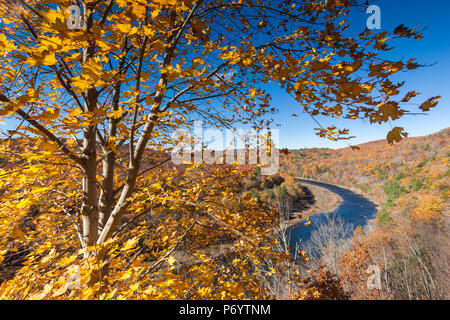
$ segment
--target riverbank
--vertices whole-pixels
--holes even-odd
[[[377,210],[379,209],[381,205],[377,199],[372,196],[368,194],[362,193],[360,189],[357,188],[352,186],[342,185],[325,181],[320,180],[316,180],[300,177],[295,178],[303,181],[301,182],[303,183],[307,183],[307,181],[315,182],[319,182],[334,186],[345,189],[347,189],[361,196],[366,198],[372,202],[375,206]]]
[[[307,185],[307,187],[311,192],[314,198],[314,204],[304,210],[300,212],[295,212],[291,214],[292,218],[288,221],[285,222],[285,226],[288,227],[299,223],[316,214],[327,212],[332,212],[336,210],[340,205],[343,201],[342,197],[335,193],[325,188],[304,182],[301,182]]]

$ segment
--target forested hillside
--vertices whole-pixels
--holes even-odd
[[[449,229],[450,217],[449,213],[450,177],[450,128],[428,136],[405,139],[399,143],[389,145],[384,141],[370,142],[359,146],[359,150],[348,148],[336,150],[324,149],[312,149],[294,150],[283,157],[283,169],[293,175],[310,179],[332,183],[356,189],[379,204],[379,208],[376,221],[364,230],[357,230],[352,243],[341,243],[342,254],[339,262],[338,271],[356,297],[393,298],[448,298],[449,287]],[[383,285],[381,290],[368,292],[366,288],[366,268],[373,264],[379,265],[384,271]]]

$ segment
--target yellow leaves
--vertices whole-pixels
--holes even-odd
[[[126,251],[135,247],[139,240],[138,238],[132,238],[128,240],[121,249],[121,251]]]
[[[264,212],[257,206],[252,206],[246,201],[242,204],[245,211],[238,215],[234,214],[236,194],[228,190],[230,182],[234,184],[238,173],[230,177],[220,169],[215,177],[199,177],[199,171],[183,172],[184,177],[177,172],[169,173],[166,169],[157,173],[158,180],[165,183],[172,178],[181,178],[186,184],[181,188],[167,188],[167,195],[152,194],[151,200],[155,215],[162,218],[161,223],[157,223],[152,234],[148,233],[148,227],[140,224],[132,225],[128,232],[119,235],[106,244],[99,246],[91,246],[68,255],[66,249],[76,246],[77,237],[69,218],[64,215],[49,213],[48,207],[42,210],[38,220],[47,219],[35,229],[43,238],[44,245],[37,245],[27,269],[23,269],[23,276],[38,284],[29,292],[39,298],[50,298],[67,299],[74,298],[99,299],[118,298],[120,294],[125,299],[180,297],[193,287],[195,297],[219,297],[223,291],[226,297],[234,297],[242,293],[242,287],[247,283],[251,283],[255,273],[248,269],[249,259],[257,260],[256,255],[263,256],[269,247],[262,249],[258,244],[265,240],[264,235],[270,216],[263,220]],[[230,260],[237,258],[236,263],[237,267],[232,270],[220,270],[208,247],[211,240],[218,236],[216,232],[233,235],[232,229],[244,228],[251,239],[237,240],[240,252]],[[104,262],[98,260],[101,252],[105,252],[106,260],[112,259],[107,280],[99,287],[87,284],[91,276],[95,277]],[[199,212],[212,212],[222,221],[226,222],[228,227],[213,231],[207,226],[215,227],[215,222],[206,215],[199,217],[199,224],[193,224],[197,218],[187,215],[193,207],[188,201],[198,205]],[[70,200],[81,198],[81,193],[74,194],[78,189],[65,189],[61,186],[62,193],[48,193],[48,202],[53,202],[54,197]],[[136,208],[148,208],[144,202],[148,197],[146,191],[139,189],[129,211],[134,213]],[[187,261],[184,255],[167,255],[179,240],[192,252]],[[160,215],[161,209],[165,212],[174,202],[177,206],[176,211],[187,213],[180,219],[171,214],[166,217]],[[171,269],[179,264],[186,267],[194,282],[188,281]],[[166,260],[158,266],[158,270],[150,274],[144,275],[147,266],[160,258],[167,256]],[[70,276],[66,270],[75,265],[80,265],[80,277]],[[25,282],[19,291],[17,278],[10,283],[16,286],[14,290],[22,294],[30,284]],[[214,212],[214,203],[225,197],[231,201],[220,204],[221,210]],[[146,243],[146,250],[135,256],[141,240]],[[75,289],[69,289],[60,279],[71,279]],[[189,225],[195,225],[189,232],[189,236],[184,238],[183,231]],[[195,176],[202,180],[192,186],[190,178]],[[209,280],[215,275],[215,269],[219,274],[217,284]],[[203,202],[201,198],[192,197],[192,193],[200,194],[208,202]],[[155,177],[149,173],[145,178],[153,182]],[[194,258],[199,262],[189,266],[190,258]],[[90,250],[97,251],[92,254],[81,257]],[[58,270],[64,274],[58,278],[55,274]],[[191,235],[200,242],[192,243]],[[161,208],[164,198],[168,199],[167,203]],[[228,277],[234,282],[225,282]],[[147,189],[151,190],[150,184],[146,184]],[[51,285],[44,290],[46,283]],[[51,247],[57,248],[49,253]],[[255,216],[259,222],[255,224]],[[115,283],[114,288],[109,285]]]
[[[192,61],[194,65],[195,64],[200,64],[204,65],[205,63],[205,61],[200,57],[193,57]]]
[[[21,108],[28,103],[34,102],[35,101],[39,99],[39,95],[40,91],[33,88],[28,88],[25,94],[21,95],[14,101],[9,101],[5,99],[1,101],[6,102],[6,106],[0,110],[0,116],[7,116],[13,114],[17,109]]]
[[[330,126],[325,129],[323,128],[315,128],[313,129],[319,131],[315,134],[323,138],[326,138],[333,141],[342,140],[347,140],[355,137],[353,136],[345,136],[348,135],[349,131],[348,129],[339,130],[334,126]]]
[[[118,118],[122,116],[124,112],[123,108],[121,107],[120,106],[118,110],[113,110],[107,113],[108,117],[117,119]]]
[[[80,91],[84,91],[90,88],[92,84],[92,82],[88,80],[78,77],[76,77],[73,82],[73,87],[78,89]]]
[[[82,57],[83,54],[81,52],[77,52],[65,58],[65,61],[79,61]]]
[[[72,118],[80,116],[84,113],[83,112],[81,109],[77,108],[72,110],[71,110],[68,115],[70,117],[74,117]]]
[[[210,294],[211,290],[211,288],[207,287],[202,287],[198,289],[198,293],[200,297],[206,297]]]
[[[69,265],[73,263],[76,259],[77,258],[76,255],[74,255],[70,257],[65,257],[59,260],[58,263],[59,265],[64,267]]]
[[[32,198],[30,197],[27,198],[18,202],[16,206],[16,208],[21,209],[23,209],[29,207],[34,202]]]
[[[181,65],[179,64],[178,63],[174,69],[172,65],[169,65],[162,70],[162,73],[165,74],[169,82],[172,81],[180,76],[182,73]]]
[[[39,115],[33,118],[35,118],[45,122],[52,121],[58,118],[59,116],[59,109],[53,108],[47,108],[46,110]]]
[[[131,278],[133,274],[133,269],[130,269],[128,270],[121,275],[121,276],[117,279],[121,281],[126,280]]]
[[[166,45],[160,40],[154,40],[156,41],[152,42],[152,48],[160,54],[165,50]],[[157,57],[156,55],[155,58]]]
[[[418,206],[413,210],[413,214],[411,215],[411,219],[422,220],[431,221],[429,220],[435,219],[439,217],[443,207],[443,201],[434,195],[423,195],[419,200]]]
[[[175,258],[174,260],[173,256],[170,256],[167,260],[168,264],[171,266],[173,266],[175,262]]]
[[[151,38],[155,35],[155,31],[154,26],[150,25],[146,26],[144,26],[143,29],[145,35],[147,35],[147,37]]]
[[[53,285],[49,283],[47,283],[44,287],[43,291],[36,295],[32,296],[32,299],[35,300],[40,300],[44,298],[52,291],[53,287]]]
[[[389,144],[393,144],[394,141],[399,142],[403,137],[407,137],[408,135],[407,133],[402,130],[405,130],[401,127],[394,127],[387,135],[387,139]]]
[[[234,64],[238,62],[240,59],[240,58],[236,51],[234,49],[227,52],[224,52],[219,55],[220,59],[224,60],[228,60],[230,64]],[[225,51],[228,48],[224,48]]]
[[[305,263],[309,261],[309,257],[307,257],[306,252],[302,250],[298,250],[298,254],[299,254],[301,258],[303,263]]]
[[[179,5],[181,6],[184,1],[176,0],[155,0],[152,2],[159,4],[161,6],[172,6]]]
[[[127,34],[130,36],[137,33],[138,29],[135,27],[130,23],[118,23],[113,26],[113,30],[114,30],[117,32]]]
[[[55,56],[55,52],[53,51],[43,50],[45,51],[34,53],[24,61],[27,63],[32,66],[48,66],[56,64],[57,61]]]
[[[4,34],[2,34],[4,33],[0,34],[0,53],[3,51],[9,52],[17,49],[13,42],[8,40]]]
[[[106,82],[103,80],[110,75],[104,72],[101,63],[100,57],[96,57],[88,60],[88,61],[82,63],[82,73],[78,76],[73,77],[72,86],[80,91],[84,91],[92,87],[103,86]]]
[[[156,9],[158,8],[153,8],[151,12],[151,15],[152,19],[156,19],[157,18],[161,11],[162,10]]]
[[[59,148],[57,144],[58,143],[56,143],[52,141],[46,141],[41,144],[41,148],[42,148],[47,151],[51,153],[57,152]]]
[[[249,89],[250,95],[251,97],[255,97],[257,95],[257,91],[256,89],[252,87],[252,88]]]
[[[102,66],[99,58],[93,58],[83,63],[83,75],[85,75],[91,79],[92,79],[94,83],[101,77],[102,73]]]
[[[154,183],[152,186],[153,189],[157,190],[161,190],[162,186],[161,183],[157,182],[158,183]]]
[[[43,193],[53,188],[50,186],[41,186],[43,187],[32,188],[32,189],[31,193],[35,194],[36,193]]]
[[[60,37],[56,36],[50,37],[43,36],[39,39],[40,43],[40,46],[52,51],[58,50],[62,48],[63,46],[63,41]]]
[[[254,61],[251,57],[247,56],[248,57],[244,57],[242,60],[242,64],[245,66],[249,66],[253,64],[254,62]]]
[[[140,3],[137,2],[127,8],[127,14],[131,19],[136,20],[143,20],[145,19],[146,11],[146,6]]]

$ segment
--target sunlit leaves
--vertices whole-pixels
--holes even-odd
[[[414,91],[409,91],[401,101],[403,102],[407,102],[412,98],[418,95],[419,93],[417,91],[413,90]]]
[[[8,51],[13,51],[17,48],[16,47],[12,41],[8,40],[5,34],[1,33],[0,36],[0,53],[3,51],[10,52]]]
[[[27,63],[33,66],[47,66],[56,64],[56,61],[55,52],[51,51],[42,51],[44,52],[34,54],[25,61]]]
[[[419,106],[420,109],[424,111],[429,111],[431,107],[432,108],[434,107],[438,104],[438,100],[442,97],[439,96],[435,96],[437,97],[432,97],[430,98]]]

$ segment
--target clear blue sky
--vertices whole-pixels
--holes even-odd
[[[396,47],[385,56],[389,58],[396,59],[415,57],[419,63],[437,63],[430,67],[413,70],[401,74],[393,79],[400,80],[405,80],[404,93],[411,90],[415,90],[421,93],[413,102],[421,103],[430,97],[439,95],[443,97],[437,107],[430,110],[427,115],[413,116],[406,116],[402,119],[392,122],[392,125],[403,127],[412,136],[421,136],[436,132],[448,127],[450,122],[450,0],[378,0],[373,3],[379,6],[381,10],[381,30],[391,31],[400,24],[411,27],[419,24],[418,29],[427,28],[423,33],[424,38],[419,40],[404,39],[390,42],[390,46]],[[274,118],[276,122],[280,124],[280,146],[289,148],[320,147],[338,148],[347,146],[346,141],[334,142],[316,136],[313,128],[317,126],[308,115],[299,113],[299,108],[294,100],[280,90],[272,91],[274,105],[281,110]],[[390,124],[372,125],[361,120],[337,120],[324,117],[316,117],[323,126],[335,125],[339,128],[349,128],[351,134],[357,136],[349,142],[357,144],[373,140],[384,139],[390,128]],[[351,25],[352,32],[362,32],[366,26],[366,20],[370,15],[363,12],[354,12],[348,21]],[[416,112],[421,110],[413,106],[408,106],[409,111]],[[300,114],[298,118],[291,117],[292,113]]]

